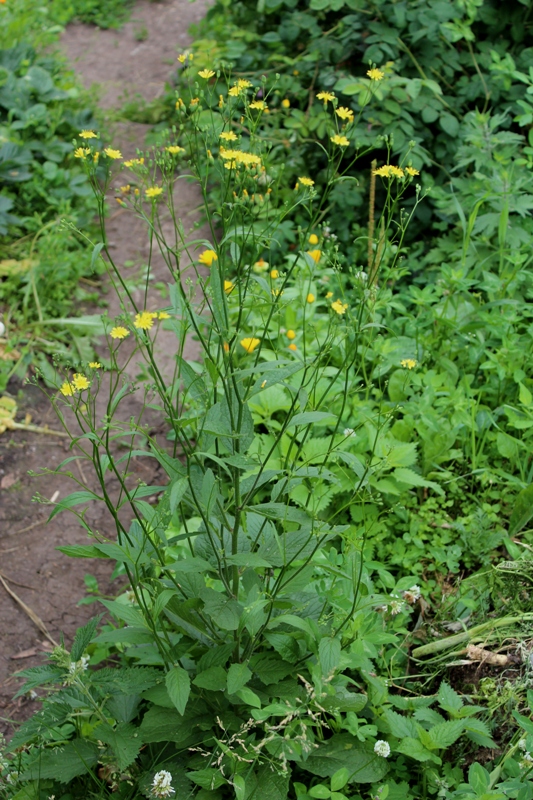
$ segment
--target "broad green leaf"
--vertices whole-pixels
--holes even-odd
[[[448,712],[455,717],[459,713],[463,706],[463,702],[460,696],[447,682],[443,681],[440,686],[438,691],[437,698],[440,707]]]
[[[391,734],[399,739],[417,736],[417,730],[415,722],[411,719],[396,712],[391,709],[386,709],[383,714],[383,717],[387,723]]]
[[[175,666],[165,675],[165,681],[168,692],[171,699],[179,713],[183,715],[186,707],[190,692],[190,680],[188,672],[179,666]]]
[[[246,685],[246,683],[252,678],[252,673],[245,664],[234,663],[229,668],[227,678],[227,689],[229,694],[234,694]]]
[[[521,491],[516,498],[514,506],[509,523],[509,536],[513,537],[526,526],[533,516],[533,484],[531,484]]]
[[[189,717],[184,717],[175,710],[163,707],[152,706],[144,716],[140,728],[140,736],[145,743],[169,742],[183,743],[188,741],[193,733],[193,723]]]
[[[319,659],[323,676],[329,676],[338,667],[341,656],[341,644],[338,638],[323,637],[320,641],[319,646]]]
[[[170,513],[174,514],[178,505],[181,501],[188,487],[188,478],[177,478],[172,484],[170,489],[169,500]]]
[[[241,775],[235,775],[233,779],[233,784],[235,791],[236,796],[236,800],[245,800],[246,794],[246,785],[244,777]]]
[[[95,729],[94,734],[97,739],[107,744],[111,747],[115,757],[115,761],[118,767],[121,771],[126,769],[129,765],[133,763],[139,752],[143,743],[142,739],[139,734],[139,729],[130,723],[121,723],[114,729],[108,724],[101,724]]]
[[[256,785],[250,796],[250,800],[286,800],[288,795],[290,774],[289,770],[282,772],[269,764],[267,763],[260,767],[255,774],[256,780]]]
[[[468,774],[468,781],[477,796],[482,795],[490,789],[490,773],[478,763],[474,763],[469,767]]]
[[[109,556],[105,555],[99,548],[93,545],[65,545],[54,548],[70,557],[77,558],[108,558]]]
[[[110,611],[112,615],[132,626],[137,627],[148,627],[141,612],[134,608],[130,605],[116,601],[101,599],[100,602]]]
[[[348,770],[346,767],[342,767],[336,772],[335,772],[331,778],[331,790],[334,792],[338,792],[345,786],[349,779],[350,775]]]
[[[202,600],[204,600],[204,611],[218,626],[224,630],[237,630],[239,623],[242,607],[234,599],[210,589],[207,589],[201,593]]]
[[[62,744],[58,747],[37,749],[38,756],[29,764],[20,777],[23,780],[35,780],[54,779],[66,784],[75,778],[88,772],[99,762],[99,751],[96,744],[87,740],[78,738]]]
[[[226,560],[229,565],[234,565],[243,567],[262,568],[271,568],[273,565],[266,559],[255,553],[240,553],[226,557]]]
[[[302,765],[305,770],[321,777],[331,777],[340,769],[344,767],[349,771],[349,782],[360,783],[373,783],[381,780],[388,771],[388,764],[385,758],[380,757],[375,754],[371,743],[361,743],[354,737],[349,734],[334,734],[326,743],[313,750],[307,759]]]
[[[257,694],[247,687],[243,687],[235,693],[244,703],[253,708],[261,708],[261,702]]]
[[[323,784],[317,784],[309,789],[308,793],[311,797],[316,798],[320,800],[327,800],[331,795],[331,790]]]
[[[199,673],[193,681],[193,684],[197,687],[213,691],[224,691],[226,687],[227,676],[226,671],[222,666],[213,666]]]
[[[428,733],[434,748],[445,749],[449,747],[459,739],[464,730],[464,724],[462,720],[451,720],[432,727]]]
[[[203,788],[207,790],[212,791],[227,783],[227,782],[219,769],[209,768],[208,768],[186,773],[187,778]]]
[[[431,761],[439,765],[442,763],[440,758],[424,747],[420,740],[412,737],[406,737],[394,748],[396,753],[397,752],[401,753],[420,762]]]
[[[287,429],[298,426],[322,422],[323,424],[327,419],[330,423],[335,421],[336,417],[333,413],[327,412],[311,411],[313,412],[305,412],[294,415],[286,426]]]

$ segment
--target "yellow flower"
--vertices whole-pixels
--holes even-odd
[[[160,187],[154,186],[155,187],[150,187],[145,190],[145,193],[148,198],[154,198],[162,194],[164,190]]]
[[[296,333],[294,330],[290,329],[288,331],[287,329],[286,335],[289,340],[292,340],[296,338]]]
[[[264,110],[266,108],[266,104],[264,101],[260,100],[255,100],[257,101],[254,101],[249,104],[249,108],[254,109],[260,110]]]
[[[128,194],[130,192],[131,188],[130,184],[126,184],[126,185],[120,187],[120,192],[124,194]]]
[[[72,385],[77,391],[82,391],[90,387],[90,383],[86,377],[82,374],[74,374],[72,380]]]
[[[188,53],[183,53],[179,55],[178,54],[177,60],[181,63],[183,64],[187,58]]]
[[[248,80],[243,79],[239,79],[236,83],[235,85],[240,89],[242,89],[251,88],[253,84]]]
[[[233,290],[234,286],[233,282],[231,281],[225,280],[224,283],[224,290],[226,294],[229,294]]]
[[[344,136],[343,136],[336,134],[335,135],[330,137],[331,141],[335,144],[339,146],[345,147],[349,145],[350,141]]]
[[[297,345],[293,343],[292,343],[288,345],[288,349],[290,349],[292,351],[297,351]]]
[[[338,314],[340,315],[344,314],[347,308],[348,308],[348,304],[343,304],[340,300],[336,300],[331,304],[331,308]]]
[[[374,169],[373,174],[382,177],[404,177],[404,173],[403,169],[395,166],[389,165],[385,165],[375,170]]]
[[[322,254],[321,250],[317,249],[311,251],[307,251],[307,254],[312,258],[316,265],[317,264],[318,264]]]
[[[70,382],[66,381],[61,385],[60,390],[60,392],[65,396],[72,396],[74,393],[74,388],[73,386]]]
[[[84,159],[90,154],[91,150],[88,148],[78,147],[74,152],[74,157]]]
[[[338,107],[335,112],[342,120],[346,120],[352,122],[354,118],[354,113],[352,110],[345,107]]]
[[[278,289],[273,289],[271,292],[272,296],[277,297],[279,297],[283,295],[284,293],[282,290]]]
[[[317,99],[318,99],[324,102],[324,107],[326,107],[328,102],[332,102],[335,98],[334,94],[330,92],[322,91],[324,92],[319,92],[317,95]]]
[[[261,158],[255,154],[235,149],[225,149],[224,147],[220,147],[220,157],[224,160],[230,161],[233,165],[234,162],[243,164],[246,166],[257,166],[261,164]]]
[[[277,279],[279,276],[279,272],[277,269],[273,269],[272,271],[271,269],[270,275],[271,279]]]
[[[311,303],[315,302],[315,296],[313,293],[309,293],[306,299],[307,303],[311,304]]]
[[[214,261],[218,260],[218,257],[215,251],[209,249],[204,251],[199,255],[198,259],[199,263],[203,264],[207,266],[211,266]]]
[[[175,104],[176,111],[177,110],[182,110],[180,109],[185,108],[185,104],[183,100],[180,98],[178,98]]]
[[[111,330],[110,335],[112,339],[124,339],[129,335],[129,331],[125,327],[121,326],[116,326]]]
[[[100,362],[89,362],[88,366],[92,369],[100,369],[101,367],[101,366]]]
[[[284,98],[281,103],[282,107],[287,109],[291,106],[290,101],[288,98]]]
[[[104,153],[110,158],[114,160],[123,158],[121,153],[120,150],[108,147],[104,149]]]
[[[219,96],[218,108],[223,108],[225,104],[223,95],[221,93]]]
[[[171,315],[164,311],[160,311],[157,315],[158,319],[161,320],[169,319]]]
[[[404,177],[404,173],[403,169],[396,166],[390,166],[389,169],[390,174],[395,177],[399,178]]]
[[[223,345],[223,349],[225,353],[229,353],[230,349],[229,344],[226,342],[224,342]]]
[[[140,158],[137,158],[125,161],[124,165],[129,168],[133,166],[142,165],[144,164],[144,157]]]
[[[93,161],[96,165],[97,164],[99,160],[100,154],[99,152],[95,152],[93,155]]]
[[[418,175],[420,174],[418,170],[417,170],[412,167],[406,167],[405,170],[407,173],[409,175],[413,177]]]
[[[211,78],[216,74],[213,70],[205,69],[203,70],[198,72],[199,77],[203,78],[203,79],[207,80]]]
[[[401,360],[400,364],[401,366],[410,370],[417,366],[417,362],[415,359],[407,358],[409,359],[405,359]]]
[[[265,271],[269,266],[268,262],[266,262],[262,257],[254,264],[253,268],[255,272],[259,273]]]
[[[326,299],[330,299],[333,295],[333,293],[332,291],[328,291],[326,295]]]
[[[257,347],[260,343],[260,339],[253,337],[247,337],[240,340],[240,344],[244,349],[248,353],[252,353]]]
[[[145,312],[136,314],[134,321],[134,326],[141,329],[146,330],[151,329],[154,323],[154,317],[152,312],[143,311]]]
[[[166,146],[167,153],[168,152],[173,155],[177,154],[181,152],[185,152],[185,148],[176,145]]]
[[[97,138],[97,134],[91,130],[82,130],[79,134],[80,138],[88,139]]]
[[[230,131],[227,131],[220,133],[219,139],[220,138],[226,141],[233,141],[237,140],[237,136],[234,132]]]
[[[307,177],[298,177],[298,182],[300,183],[304,186],[309,187],[313,186],[315,182],[311,179]]]
[[[311,245],[315,245],[319,243],[319,239],[317,235],[313,233],[313,234],[310,235],[308,240]]]
[[[385,74],[385,73],[376,68],[371,68],[373,69],[368,70],[366,74],[372,81],[380,81],[384,78]]]
[[[239,96],[240,92],[240,89],[236,86],[229,88],[228,95],[234,97],[235,97]]]

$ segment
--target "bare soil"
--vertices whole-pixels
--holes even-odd
[[[55,549],[61,545],[87,542],[87,536],[77,518],[67,513],[59,514],[49,525],[45,524],[54,503],[78,488],[71,480],[50,474],[28,475],[57,467],[70,454],[68,439],[23,431],[8,431],[0,436],[0,731],[10,733],[13,723],[29,716],[37,706],[28,696],[11,700],[18,686],[16,671],[40,664],[52,640],[71,642],[76,629],[102,608],[95,605],[76,605],[85,594],[84,575],[95,575],[103,593],[115,593],[121,588],[117,582],[110,584],[110,564],[101,560],[68,558]],[[175,55],[189,44],[189,25],[200,20],[205,11],[205,0],[166,0],[162,2],[141,1],[134,8],[131,20],[119,31],[105,31],[81,25],[69,26],[62,39],[62,47],[85,86],[100,85],[100,107],[106,110],[118,109],[126,98],[140,94],[147,102],[159,96],[177,64]],[[146,233],[143,224],[119,208],[110,215],[108,232],[115,264],[122,266],[129,261],[140,267],[149,260]],[[60,430],[48,398],[38,387],[12,384],[7,392],[19,402],[19,421],[29,412],[32,423]],[[198,239],[207,234],[198,228],[198,212],[201,199],[196,187],[181,179],[175,199],[178,213],[189,236]],[[112,125],[114,146],[119,147],[126,158],[134,156],[137,148],[143,148],[148,126],[128,122]],[[163,374],[172,374],[176,344],[174,333],[160,330],[157,351]],[[114,537],[114,526],[102,507],[96,505],[87,511],[87,522],[105,536]],[[162,482],[156,465],[138,461],[134,465],[135,476],[149,484]],[[71,468],[83,485],[96,489],[95,478],[88,466]],[[121,407],[122,420],[139,411],[141,401],[133,394]],[[157,256],[152,262],[154,283],[167,281],[166,266]],[[108,316],[120,314],[120,300],[110,291],[106,296]],[[155,288],[150,290],[146,308],[160,308],[165,304]],[[195,359],[199,354],[196,341],[186,343],[185,358]],[[161,424],[154,414],[147,422],[153,430]],[[127,371],[132,378],[137,372],[135,357]],[[102,414],[103,399],[96,404]]]

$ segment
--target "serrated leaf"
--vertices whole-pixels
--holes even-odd
[[[451,720],[437,725],[430,729],[428,733],[434,748],[445,749],[449,747],[459,739],[464,730],[464,722],[461,720]]]
[[[462,699],[458,693],[445,682],[441,682],[437,696],[438,702],[441,708],[449,712],[450,714],[455,715],[462,709],[463,705]]]
[[[76,777],[85,774],[98,764],[99,750],[95,743],[82,739],[75,739],[57,747],[38,749],[38,756],[24,771],[20,776],[21,780],[54,779],[62,783],[68,783]]]
[[[204,602],[204,611],[221,629],[229,631],[236,630],[239,626],[240,616],[242,612],[242,608],[234,599],[207,588],[201,595]]]
[[[139,733],[139,729],[130,723],[121,723],[114,729],[109,725],[100,724],[95,730],[94,734],[97,738],[110,746],[113,752],[119,770],[124,770],[134,761],[138,754],[143,743],[142,739]]]
[[[252,677],[252,673],[246,664],[233,663],[229,668],[227,678],[227,689],[229,694],[234,694],[244,687],[251,678]]]
[[[190,693],[190,680],[188,672],[179,666],[175,666],[165,675],[165,682],[169,696],[180,714],[184,714],[187,703]]]
[[[331,777],[344,766],[349,772],[349,782],[360,783],[373,783],[381,780],[388,771],[388,765],[386,759],[377,756],[369,743],[359,743],[357,739],[349,734],[335,734],[324,744],[313,750],[307,759],[302,765],[305,770],[321,777]]]
[[[71,660],[77,662],[81,657],[92,640],[97,627],[103,615],[92,618],[85,626],[77,629],[71,649]]]
[[[532,483],[517,495],[509,523],[509,536],[513,537],[526,526],[533,516],[533,485]]]
[[[383,715],[383,717],[387,723],[391,734],[399,739],[403,739],[407,737],[412,737],[416,738],[417,732],[416,725],[413,720],[396,712],[391,709],[386,709]]]
[[[420,740],[412,737],[406,737],[394,748],[396,752],[401,753],[414,759],[420,762],[431,761],[439,765],[442,763],[440,758],[424,747]]]
[[[256,785],[250,797],[250,800],[286,800],[288,795],[290,775],[290,769],[283,772],[274,768],[269,764],[265,764],[258,769],[256,773]]]

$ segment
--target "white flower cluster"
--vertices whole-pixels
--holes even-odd
[[[417,585],[413,585],[410,589],[403,591],[403,597],[406,602],[410,604],[413,604],[419,600],[421,596],[421,588]]]
[[[90,661],[90,656],[84,655],[76,662],[71,661],[69,665],[69,671],[70,675],[75,675],[88,669],[88,665]]]
[[[392,594],[390,604],[389,602],[388,608],[392,616],[394,616],[402,612],[405,608],[405,603],[396,596],[398,595]]]
[[[374,752],[379,756],[385,758],[389,756],[391,751],[389,743],[383,740],[377,740],[374,746]]]
[[[176,793],[171,784],[172,778],[172,774],[165,770],[161,770],[155,774],[152,785],[152,794],[157,798],[167,798]]]
[[[351,428],[345,428],[343,432],[343,435],[346,437],[356,437],[356,432]]]

